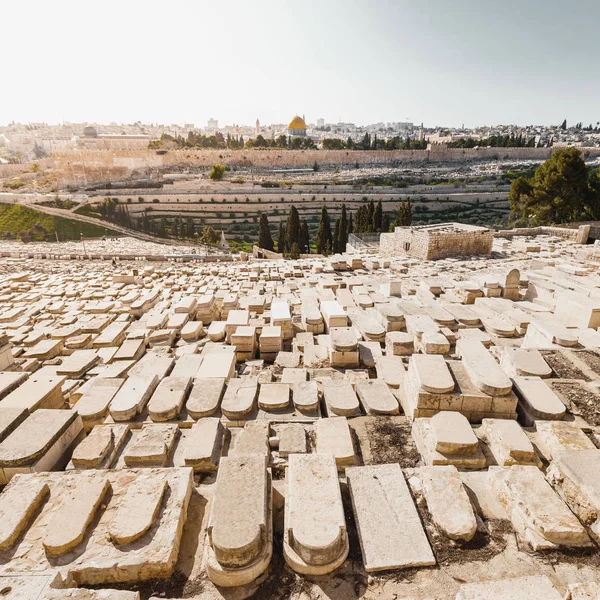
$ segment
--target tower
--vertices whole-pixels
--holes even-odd
[[[256,119],[255,128],[255,136],[258,136],[259,134],[260,126],[260,122],[258,118]]]
[[[423,142],[424,138],[424,133],[423,124],[422,122],[419,131],[419,141],[422,142]]]

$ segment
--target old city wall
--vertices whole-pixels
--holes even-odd
[[[241,150],[233,151],[227,150],[193,149],[171,150],[162,155],[157,155],[155,151],[139,150],[116,150],[112,151],[92,150],[56,153],[54,159],[58,166],[67,161],[71,164],[83,163],[97,166],[133,168],[183,166],[209,167],[216,163],[222,163],[237,167],[274,168],[309,168],[314,166],[315,162],[320,166],[351,166],[357,163],[362,166],[381,165],[423,164],[429,162],[461,162],[473,160],[486,160],[506,158],[536,160],[543,161],[551,155],[553,148],[500,148],[454,149],[434,145],[430,150],[366,151],[331,150]],[[600,148],[588,148],[582,150],[590,156],[600,156]]]
[[[549,226],[544,226],[525,228],[517,228],[509,230],[501,230],[494,232],[494,237],[505,238],[511,238],[519,236],[527,236],[550,235],[573,241],[580,244],[586,244],[592,226],[588,225],[582,225],[576,228]]]

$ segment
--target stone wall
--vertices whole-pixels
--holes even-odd
[[[239,167],[280,168],[311,168],[316,163],[320,166],[352,166],[357,163],[362,166],[377,165],[386,165],[421,164],[431,162],[458,162],[509,158],[545,161],[552,153],[553,148],[497,148],[455,149],[442,146],[432,146],[431,150],[365,151],[333,150],[283,150],[271,149],[235,150],[201,149],[169,150],[166,154],[157,155],[155,151],[135,150],[86,150],[75,152],[58,152],[53,156],[59,165],[65,161],[79,163],[136,168],[177,165],[186,166],[209,167],[216,163]],[[582,149],[592,157],[600,155],[600,148]]]
[[[385,257],[405,255],[422,260],[435,260],[455,256],[464,256],[485,255],[491,253],[493,242],[493,232],[485,228],[467,226],[463,225],[455,231],[437,231],[431,228],[409,227],[397,227],[394,233],[381,233],[380,244],[380,254]]]
[[[550,235],[573,241],[579,244],[583,244],[587,243],[588,238],[591,226],[588,224],[575,228],[552,226],[544,226],[525,228],[517,228],[509,230],[500,230],[493,233],[494,237],[509,238],[520,236]]]

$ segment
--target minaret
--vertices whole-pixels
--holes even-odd
[[[257,136],[259,135],[260,123],[259,119],[257,118],[255,126],[255,136]]]
[[[423,142],[424,138],[424,133],[423,124],[422,122],[420,127],[419,134],[419,141],[422,142]]]

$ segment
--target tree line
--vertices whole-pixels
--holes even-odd
[[[315,242],[317,253],[326,255],[345,252],[348,236],[353,233],[357,234],[380,233],[390,231],[390,214],[384,212],[381,199],[376,204],[371,200],[364,203],[357,210],[354,217],[343,203],[340,216],[335,221],[333,230],[330,217],[326,207],[322,207],[320,218],[316,234]],[[308,225],[305,220],[300,220],[297,208],[292,204],[286,221],[281,220],[278,227],[277,240],[277,252],[292,258],[298,258],[300,254],[309,253],[310,241]],[[259,221],[258,246],[266,250],[275,251],[275,241],[272,236],[267,214],[262,213]],[[412,222],[412,205],[409,198],[400,204],[393,225],[398,226],[409,226]]]
[[[525,137],[522,135],[508,134],[506,135],[493,135],[487,138],[475,139],[471,137],[465,138],[461,138],[447,144],[447,148],[461,148],[490,147],[541,147],[540,145],[536,146],[535,137]]]

